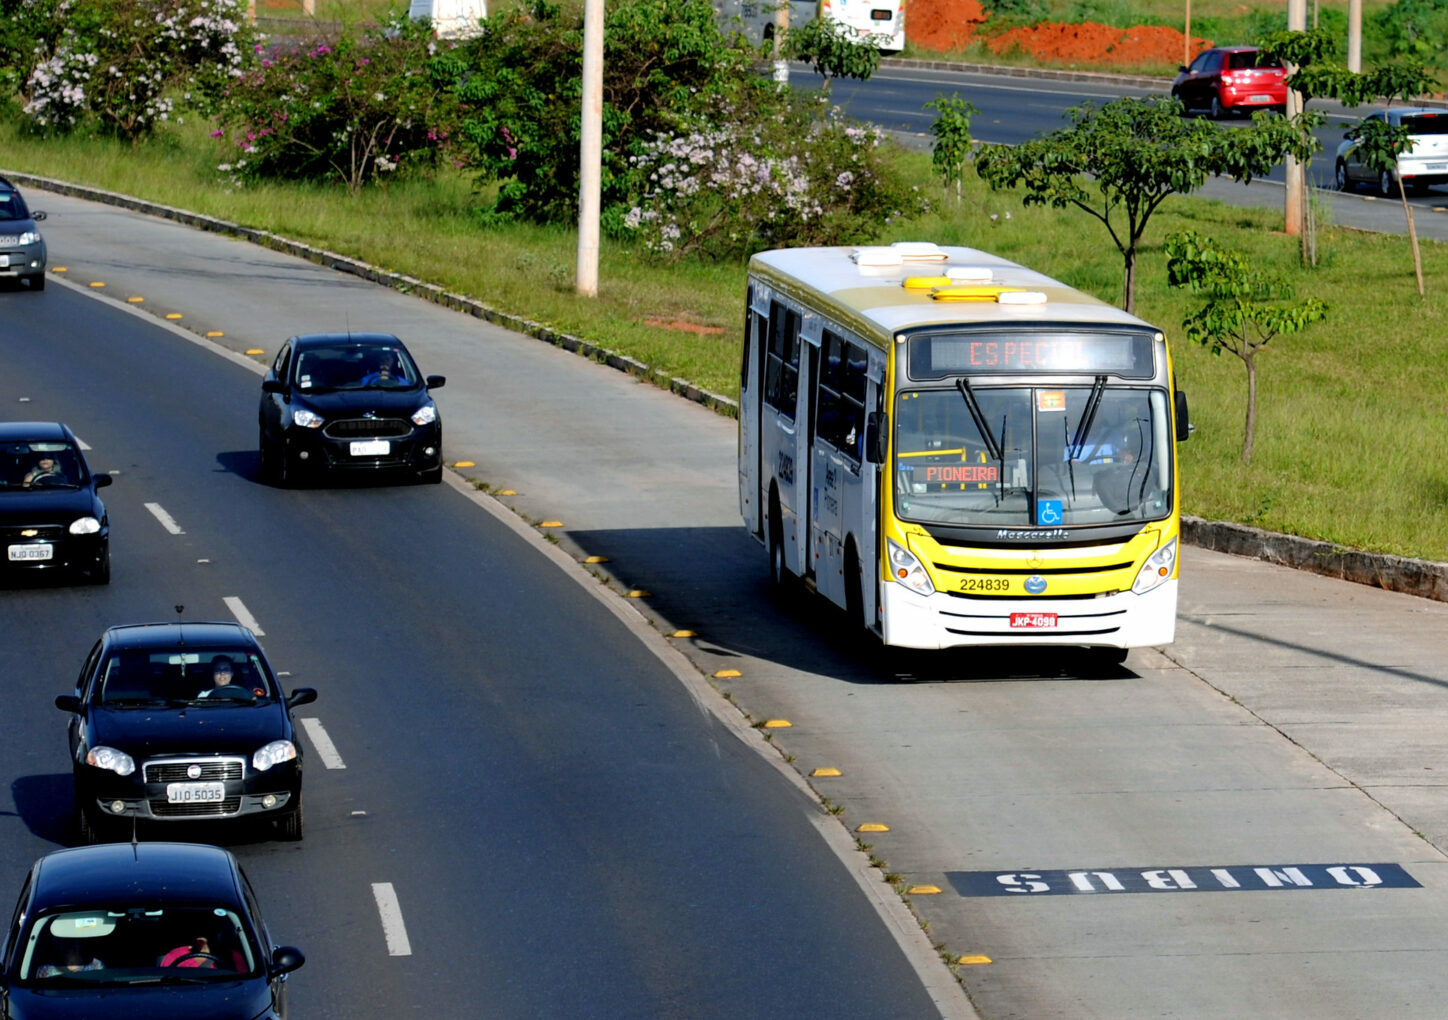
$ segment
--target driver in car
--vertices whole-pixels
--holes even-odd
[[[23,478],[23,485],[28,488],[33,486],[38,481],[46,478],[64,481],[65,477],[59,465],[53,456],[43,455],[37,461],[35,467]]]

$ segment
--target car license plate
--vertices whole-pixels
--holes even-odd
[[[1256,103],[1269,103],[1273,100],[1270,94],[1259,94],[1251,96],[1251,102]]]
[[[195,783],[167,783],[167,796],[168,802],[176,804],[201,803],[212,803],[221,802],[225,797],[225,788],[222,782],[199,782]]]
[[[367,457],[384,456],[390,454],[390,442],[386,440],[374,440],[372,441],[354,441],[350,443],[350,452],[352,456],[361,457]]]
[[[1014,629],[1049,629],[1057,627],[1058,618],[1056,613],[1022,612],[1010,614],[1010,627]]]
[[[1448,168],[1448,163],[1431,163],[1426,165],[1425,169],[1428,171],[1442,171]]]
[[[48,544],[18,544],[8,546],[8,560],[13,561],[47,561],[53,559],[53,546]]]

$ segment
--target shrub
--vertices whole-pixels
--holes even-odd
[[[362,185],[409,169],[428,167],[449,144],[456,127],[455,87],[465,66],[455,43],[438,43],[425,24],[402,18],[388,25],[301,48],[278,50],[256,46],[254,64],[229,87],[220,104],[218,137],[224,139],[226,154],[219,168],[240,182],[265,178],[342,181],[354,194]]]

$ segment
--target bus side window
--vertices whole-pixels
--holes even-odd
[[[765,402],[790,419],[794,418],[797,398],[799,357],[799,314],[776,302],[771,305]]]

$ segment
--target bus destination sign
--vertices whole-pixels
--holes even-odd
[[[913,335],[908,340],[909,373],[912,379],[932,379],[963,375],[992,374],[1051,374],[1114,375],[1127,378],[1150,379],[1154,374],[1152,336],[1142,333],[1107,333],[1014,331],[1007,333],[974,331],[966,333],[925,333]]]

